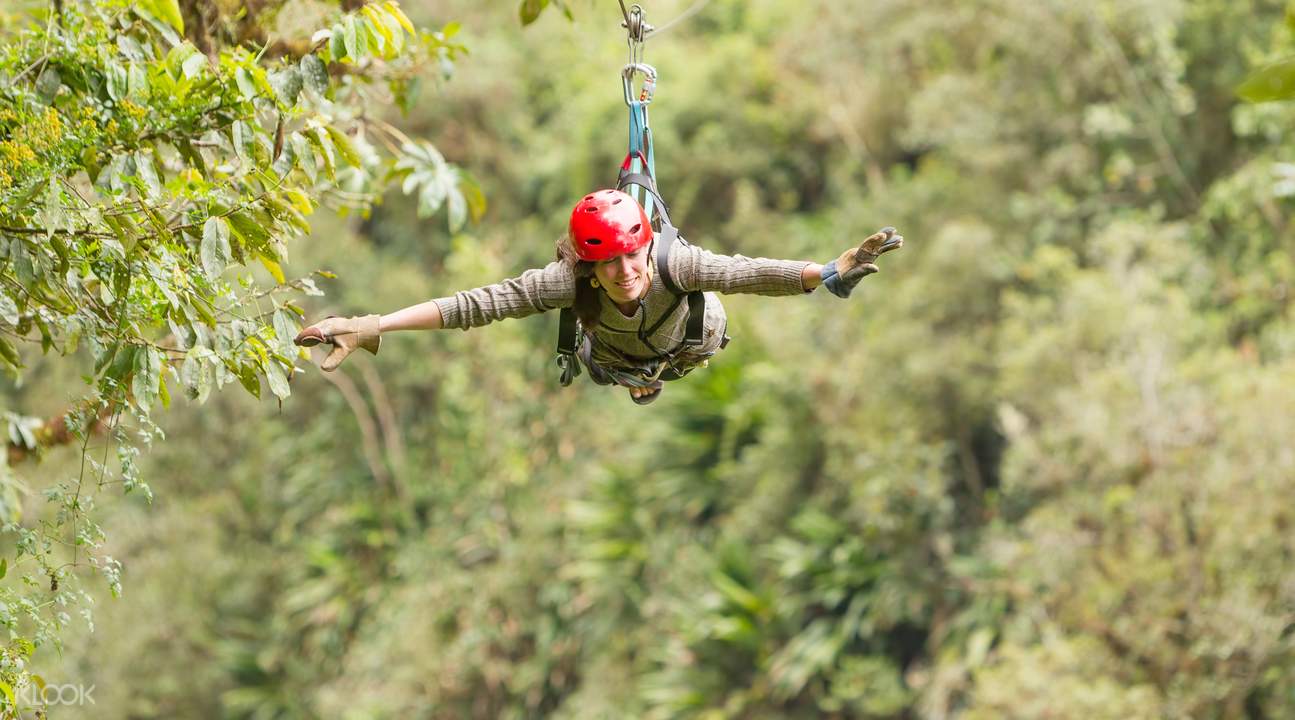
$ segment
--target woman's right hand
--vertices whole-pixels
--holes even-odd
[[[312,347],[321,343],[333,344],[334,348],[321,364],[321,369],[330,372],[336,369],[347,356],[357,348],[362,348],[376,355],[380,345],[380,314],[344,318],[332,316],[305,328],[294,338],[294,344],[305,347]]]

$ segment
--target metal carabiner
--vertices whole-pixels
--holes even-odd
[[[647,105],[651,103],[654,95],[657,78],[657,72],[653,66],[645,63],[631,63],[624,66],[621,73],[623,82],[624,98],[627,105],[631,105],[635,101],[632,84],[633,76],[637,73],[643,74],[645,79],[637,101]]]

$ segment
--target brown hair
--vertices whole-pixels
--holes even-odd
[[[555,242],[556,258],[571,266],[575,280],[575,296],[572,308],[584,330],[591,330],[598,325],[598,318],[601,311],[601,301],[599,289],[591,285],[590,281],[594,276],[593,263],[580,259],[568,235],[564,234]]]

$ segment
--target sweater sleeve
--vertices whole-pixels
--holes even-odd
[[[544,267],[525,271],[520,276],[471,290],[459,291],[450,296],[435,299],[442,315],[443,327],[465,329],[481,326],[507,318],[521,318],[556,308],[569,307],[574,300],[574,276],[569,265],[560,261],[555,261]]]
[[[741,255],[728,256],[710,252],[699,247],[678,242],[673,246],[669,260],[669,270],[676,283],[685,291],[702,290],[728,294],[743,293],[775,296],[784,295],[797,295],[809,292],[803,287],[802,272],[811,262],[746,257]]]

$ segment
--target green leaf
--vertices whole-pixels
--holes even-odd
[[[128,95],[138,100],[142,100],[147,97],[149,86],[147,71],[143,64],[139,63],[130,63],[128,66]]]
[[[293,341],[296,335],[296,321],[288,311],[280,308],[273,315],[272,322],[279,345],[280,352],[289,355],[295,352],[295,346]]]
[[[397,20],[402,27],[412,36],[417,36],[417,31],[409,19],[394,0],[390,0],[383,4],[384,9],[391,13]]]
[[[10,251],[10,255],[13,265],[15,274],[20,283],[24,285],[31,285],[36,279],[38,270],[22,240],[15,240]]]
[[[357,29],[357,24],[361,21],[357,18],[351,17],[345,21],[343,36],[347,55],[354,60],[359,60],[361,50],[359,33]]]
[[[166,221],[156,209],[146,205],[142,210],[154,233],[160,238],[166,241],[170,241],[172,237],[172,232],[168,226]],[[129,273],[124,273],[125,277],[129,277]]]
[[[406,32],[400,21],[395,15],[388,11],[382,13],[382,23],[390,33],[392,40],[393,54],[398,55],[404,51],[407,40]]]
[[[330,125],[326,127],[327,133],[337,151],[347,163],[353,166],[361,166],[361,158],[354,148],[350,140],[346,135],[336,128]]]
[[[306,87],[321,95],[326,93],[329,87],[329,76],[324,62],[315,54],[308,54],[300,61],[300,67],[303,80]]]
[[[130,60],[138,62],[143,62],[148,59],[142,46],[135,38],[129,35],[118,35],[116,41],[119,51]]]
[[[12,707],[16,707],[17,704],[14,692],[12,686],[7,682],[0,680],[0,691],[2,691],[8,703]]]
[[[249,71],[254,83],[259,91],[266,97],[273,97],[275,93],[274,89],[270,83],[268,74],[265,69],[258,65],[251,65]]]
[[[168,11],[164,8],[154,8],[150,5],[161,5],[176,0],[145,0],[145,2],[134,6],[135,13],[163,37],[169,45],[173,46],[181,43],[182,41],[173,24],[161,18]]]
[[[203,234],[200,251],[200,259],[204,274],[212,282],[217,281],[231,260],[231,252],[229,242],[229,226],[225,218],[215,217],[209,217],[203,227]]]
[[[318,170],[314,152],[305,136],[297,132],[293,132],[289,137],[289,142],[294,152],[295,158],[300,167],[306,175],[312,185],[317,182]]]
[[[271,78],[271,84],[274,88],[276,97],[286,106],[291,107],[297,105],[298,97],[304,86],[303,78],[300,70],[295,65],[276,73]]]
[[[229,221],[234,232],[248,245],[255,248],[263,247],[270,236],[270,230],[273,223],[272,218],[263,210],[242,210],[230,216]]]
[[[194,399],[199,403],[205,403],[210,394],[214,372],[214,368],[204,362],[198,369],[196,379],[196,385],[194,393]]]
[[[467,204],[463,194],[457,188],[448,192],[447,199],[448,230],[452,233],[456,233],[463,225],[466,221],[467,215]]]
[[[288,199],[292,207],[304,216],[313,213],[314,208],[310,196],[296,188],[287,188],[282,192]]]
[[[273,259],[263,254],[258,254],[258,258],[262,265],[267,269],[278,284],[284,284],[286,279],[280,265]]]
[[[95,374],[101,372],[114,358],[120,346],[120,342],[115,342],[102,349],[102,353],[96,359],[94,370]]]
[[[326,176],[331,180],[335,180],[336,172],[334,149],[326,131],[318,127],[305,134],[308,141],[317,148],[323,161]]]
[[[3,559],[0,559],[0,579],[3,579],[7,574],[7,558]]]
[[[41,211],[39,216],[46,231],[46,240],[51,240],[56,230],[68,228],[68,220],[67,213],[63,208],[62,195],[57,178],[51,176],[45,186],[46,190],[43,197]]]
[[[11,326],[15,326],[19,323],[20,315],[16,301],[5,292],[0,291],[0,319],[2,319]]]
[[[310,233],[310,227],[300,212],[292,205],[287,197],[287,190],[279,194],[267,194],[262,201],[274,219],[287,223],[304,235]]]
[[[257,93],[257,88],[251,72],[246,67],[239,67],[235,73],[236,83],[244,99],[251,99],[255,97]]]
[[[548,0],[523,0],[519,8],[519,14],[522,25],[528,25],[535,21],[543,10],[548,4]]]
[[[240,366],[235,373],[243,387],[251,394],[259,399],[261,396],[261,387],[259,377],[254,367],[250,366]]]
[[[332,60],[336,61],[340,60],[346,56],[346,49],[344,37],[343,24],[339,23],[332,26],[329,44],[329,52]]]
[[[190,317],[196,317],[201,319],[203,323],[209,327],[215,327],[217,324],[215,317],[205,305],[201,303],[191,304],[185,305],[185,312]]]
[[[177,32],[183,34],[185,29],[179,5],[178,0],[139,0],[139,5],[154,16],[170,25]]]
[[[476,222],[481,220],[487,209],[487,202],[484,194],[479,184],[471,174],[461,168],[458,172],[458,187],[467,203],[472,220]]]
[[[14,369],[23,367],[20,357],[15,347],[5,337],[0,337],[0,357],[6,365]]]
[[[254,146],[253,132],[250,126],[242,120],[238,120],[233,123],[231,140],[237,157],[246,162],[250,162],[253,158]]]
[[[192,43],[186,41],[174,47],[166,54],[165,59],[166,67],[170,73],[177,76],[182,75],[183,66],[184,62],[195,55],[199,54],[196,48]],[[143,56],[131,56],[131,59],[137,62],[144,62]]]
[[[164,409],[170,407],[170,397],[165,378],[165,374],[159,376],[158,387],[158,397],[160,400]]]
[[[271,360],[266,366],[266,377],[272,393],[279,399],[284,399],[290,395],[290,388],[287,378],[281,365],[276,361]]]
[[[753,614],[759,614],[766,608],[766,604],[762,598],[754,593],[724,572],[715,571],[711,575],[711,580],[716,589],[732,603]]]
[[[365,5],[361,10],[368,19],[371,26],[371,31],[376,34],[373,36],[380,39],[379,48],[381,50],[394,43],[393,35],[391,31],[387,26],[383,16],[383,12],[377,6],[371,5]]]
[[[204,158],[190,142],[188,138],[180,137],[176,139],[176,147],[182,157],[187,163],[191,167],[195,169],[203,176],[204,180],[208,178],[209,172]]]
[[[200,53],[194,53],[182,62],[182,73],[185,78],[192,78],[198,76],[204,69],[208,67],[208,61],[206,57]]]
[[[1250,76],[1236,88],[1237,95],[1248,102],[1257,103],[1284,100],[1295,98],[1295,57],[1269,66],[1258,71]]]
[[[163,187],[155,168],[151,154],[140,151],[135,154],[137,175],[144,182],[147,198],[156,199],[161,196]]]
[[[121,65],[116,63],[112,63],[106,68],[107,84],[107,88],[110,98],[115,101],[119,101],[126,96],[129,90],[129,80],[126,68]]]
[[[136,405],[142,411],[147,412],[158,397],[158,386],[161,380],[162,353],[152,347],[139,349],[135,356],[135,372],[132,380],[131,389],[136,401]]]
[[[98,148],[91,146],[87,146],[82,151],[80,158],[81,162],[85,168],[89,178],[93,183],[98,184],[98,179],[102,168],[100,161],[101,156]]]

